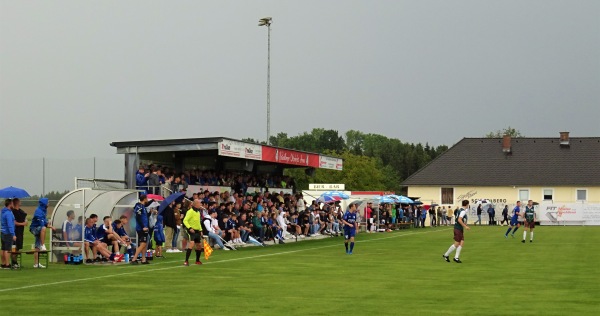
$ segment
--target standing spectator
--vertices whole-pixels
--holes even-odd
[[[371,233],[371,228],[373,225],[373,219],[372,212],[373,214],[372,206],[372,202],[367,202],[367,206],[365,208],[365,215],[367,227],[367,233]]]
[[[425,208],[419,207],[421,208],[420,213],[421,211],[421,228],[425,228],[425,223],[427,215],[427,210],[423,209]]]
[[[161,187],[160,178],[160,171],[157,167],[153,167],[151,171],[153,172],[149,175],[148,182],[149,192],[153,194],[160,194],[160,185]]]
[[[17,239],[15,232],[15,219],[12,211],[13,203],[11,199],[5,199],[5,207],[1,211],[1,264],[1,269],[11,269],[10,260],[10,252],[13,244]]]
[[[441,211],[442,215],[442,223],[445,227],[446,226],[448,225],[448,221],[447,212],[446,206],[443,206]]]
[[[146,255],[145,254],[148,241],[148,234],[149,230],[148,219],[148,212],[146,208],[146,204],[148,203],[148,199],[146,195],[142,194],[140,197],[139,202],[136,203],[133,210],[136,218],[136,227],[138,246],[134,255],[133,259],[131,260],[131,264],[138,264],[138,255],[142,254],[141,263],[144,264],[150,264],[146,259]]]
[[[490,204],[487,211],[488,211],[489,219],[488,225],[495,225],[495,210],[492,204]]]
[[[442,215],[441,206],[440,208],[438,205],[436,214],[437,218],[437,225],[435,226],[441,226],[442,219]]]
[[[146,173],[144,167],[140,166],[136,174],[136,189],[138,190],[142,190],[147,193],[147,182],[150,175],[150,173]]]
[[[478,222],[481,227],[481,222],[482,208],[482,204],[480,204],[482,203],[478,204],[477,209],[477,214],[478,220],[472,225],[476,225]]]
[[[429,209],[430,225],[431,227],[435,227],[436,225],[436,210],[435,206],[431,205]]]
[[[27,214],[20,207],[20,200],[16,198],[12,200],[13,204],[12,212],[15,219],[15,232],[17,239],[15,244],[17,252],[24,248],[23,247],[24,229],[27,225],[27,221],[26,218]],[[12,264],[14,268],[20,268],[19,264],[17,263],[17,259],[16,255],[12,255]]]
[[[305,202],[301,193],[298,193],[296,196],[297,201],[296,204],[296,210],[297,212],[301,212],[305,210],[306,206]]]
[[[509,222],[508,215],[508,205],[505,205],[502,212],[503,220],[501,222],[501,226],[504,226],[504,222],[506,222],[508,226]]]
[[[34,235],[36,240],[35,245],[36,250],[46,251],[45,243],[46,229],[49,228],[53,230],[55,229],[47,222],[47,216],[48,198],[40,198],[38,206],[34,213],[34,217],[30,226],[30,232]],[[34,253],[34,257],[37,257],[38,253]]]
[[[162,214],[164,227],[165,243],[166,253],[172,253],[174,248],[173,241],[177,228],[176,220],[175,215],[174,209],[175,205],[175,201],[168,206],[164,210]]]
[[[165,235],[163,225],[163,218],[162,214],[158,214],[157,217],[156,223],[153,230],[154,230],[154,240],[156,243],[156,257],[159,258],[164,258],[162,250],[163,250],[163,246],[165,242]]]

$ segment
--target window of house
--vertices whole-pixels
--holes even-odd
[[[587,199],[587,189],[577,189],[576,192],[577,201],[586,201]]]
[[[444,204],[454,204],[454,192],[453,188],[441,188],[441,203]]]
[[[543,200],[553,200],[553,189],[543,189]]]
[[[529,189],[520,189],[519,192],[519,200],[522,201],[528,201],[529,199]]]

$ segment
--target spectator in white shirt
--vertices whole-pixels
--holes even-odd
[[[208,215],[210,215],[208,217],[204,217],[203,224],[204,228],[208,233],[209,238],[211,238],[221,249],[226,250],[230,250],[224,246],[222,241],[215,228],[212,223],[218,225],[218,223],[216,219],[217,218],[217,214],[216,210],[211,210]]]

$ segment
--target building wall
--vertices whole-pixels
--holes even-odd
[[[520,190],[529,190],[529,198],[536,202],[540,202],[544,200],[543,192],[545,188],[553,190],[552,201],[562,203],[575,203],[581,201],[577,201],[576,192],[577,189],[587,189],[587,203],[600,203],[600,185],[593,187],[578,186],[574,187],[538,187],[534,186],[530,187],[505,187],[483,186],[445,186],[454,188],[454,197],[453,206],[458,206],[462,200],[467,199],[472,203],[476,200],[481,199],[489,199],[497,208],[506,204],[510,205],[514,205],[519,198],[519,194]],[[441,186],[410,186],[408,189],[408,196],[413,197],[419,197],[422,202],[426,204],[430,204],[434,203],[442,205],[450,205],[442,202]]]

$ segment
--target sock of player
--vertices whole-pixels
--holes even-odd
[[[352,252],[354,247],[354,244],[356,243],[352,242],[350,244],[350,252]]]
[[[196,262],[200,261],[200,257],[201,251],[199,250],[194,251],[196,252]]]
[[[533,240],[533,230],[530,234],[530,240]]]
[[[505,235],[506,235],[507,237],[510,232],[512,228],[513,227],[509,227]]]
[[[456,249],[455,259],[456,258],[457,260],[460,256],[460,253],[462,249],[462,246],[458,246]]]
[[[514,235],[518,229],[520,227],[515,227],[515,228],[512,234]]]
[[[188,249],[190,248],[186,249],[186,260],[184,261],[189,261],[189,258],[191,254],[192,249]]]
[[[346,243],[348,242],[344,243],[346,251],[347,253],[348,251],[348,243]]]
[[[523,232],[523,240],[527,239],[526,238],[526,234],[527,232],[525,229]]]
[[[447,251],[444,256],[448,257],[456,248],[454,245],[455,244],[452,244]]]

